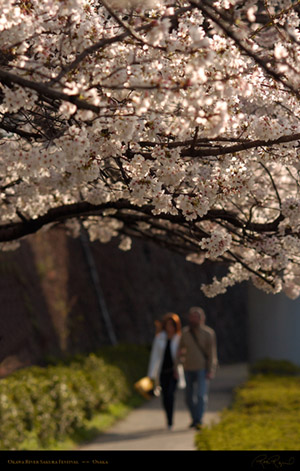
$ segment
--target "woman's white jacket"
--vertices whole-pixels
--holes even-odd
[[[165,351],[167,343],[167,334],[164,330],[155,336],[152,346],[148,368],[148,377],[149,377],[159,383],[159,378],[164,356]],[[177,363],[177,357],[180,340],[181,336],[179,334],[175,334],[172,338],[170,344],[170,349],[172,358],[174,363]],[[182,365],[177,365],[178,371],[179,380],[178,384],[179,388],[184,388],[185,386],[184,374],[183,370]]]

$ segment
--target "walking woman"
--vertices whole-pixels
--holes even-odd
[[[181,336],[181,322],[179,316],[174,313],[167,313],[163,318],[161,324],[161,330],[156,335],[153,342],[151,352],[148,370],[148,376],[161,386],[162,401],[163,407],[166,415],[168,428],[171,429],[173,424],[173,419],[175,398],[175,394],[178,382],[180,387],[184,387],[184,380],[180,370],[178,369],[177,362],[178,349]]]

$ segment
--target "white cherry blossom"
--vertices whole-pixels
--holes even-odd
[[[294,299],[300,292],[299,257],[300,239],[300,120],[300,30],[299,6],[292,0],[262,2],[226,0],[213,1],[111,0],[64,0],[26,1],[0,0],[0,242],[2,250],[13,249],[20,239],[37,230],[64,223],[68,231],[78,235],[82,222],[92,239],[105,243],[117,236],[121,250],[129,250],[136,237],[144,237],[178,251],[195,263],[204,263],[208,259],[227,267],[228,273],[202,288],[207,296],[215,296],[241,281],[250,280],[259,288],[271,293],[282,291]]]

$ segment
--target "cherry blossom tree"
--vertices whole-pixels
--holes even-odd
[[[92,239],[106,242],[117,236],[121,250],[129,249],[133,238],[140,237],[177,251],[193,263],[203,263],[206,259],[224,263],[228,274],[201,288],[207,296],[215,296],[236,283],[247,280],[269,293],[285,292],[291,299],[300,295],[300,164],[299,153],[300,129],[300,37],[299,22],[300,2],[295,0],[196,0],[192,1],[134,0],[0,0],[0,183],[1,187],[0,230],[1,249],[14,248],[21,239],[43,228],[64,225],[75,235],[84,226]]]

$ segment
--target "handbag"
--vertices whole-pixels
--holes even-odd
[[[149,400],[154,396],[154,383],[152,379],[147,376],[145,376],[136,382],[134,385],[135,390],[146,399]]]

